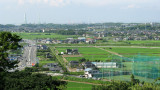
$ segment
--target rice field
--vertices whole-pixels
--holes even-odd
[[[79,36],[75,35],[61,35],[53,33],[14,33],[20,36],[21,38],[26,39],[37,39],[50,38],[59,39],[57,40],[62,39],[71,38],[75,38]]]
[[[84,58],[91,61],[98,60],[104,61],[108,59],[110,54],[107,52],[98,48],[92,47],[68,47],[70,48],[66,47],[57,47],[56,49],[60,52],[65,52],[67,48],[68,49],[78,49],[79,53],[83,56],[81,57],[67,57],[65,58],[69,61],[76,60],[78,60],[82,58]]]
[[[103,48],[104,50],[108,50],[114,52],[115,52],[126,57],[129,57],[140,54],[142,55],[153,56],[160,56],[160,49],[158,48],[132,48],[126,47],[128,48],[124,47],[112,47],[108,48]]]

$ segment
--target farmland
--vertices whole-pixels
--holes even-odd
[[[113,47],[111,48],[102,48],[104,49],[118,53],[121,55],[126,56],[124,57],[129,57],[139,54],[144,55],[155,56],[159,56],[160,53],[160,49],[154,48],[134,48],[130,47],[132,48],[126,47],[128,48],[124,47]]]
[[[82,57],[67,57],[65,58],[69,61],[74,60],[78,60],[82,58],[85,58],[91,61],[97,60],[106,61],[104,60],[109,60],[116,56],[117,55],[115,55],[112,53],[110,53],[104,50],[108,50],[112,52],[118,53],[118,54],[123,56],[126,57],[131,57],[131,58],[139,54],[141,55],[154,56],[159,56],[160,52],[160,49],[154,48],[145,48],[141,47],[143,48],[137,47],[138,48],[134,47],[97,47],[99,48],[94,47],[90,47],[86,46],[87,47],[83,46],[85,47],[75,47],[77,46],[73,47],[72,46],[70,47],[57,47],[56,49],[60,52],[65,52],[67,48],[68,49],[78,49],[80,53],[81,55],[82,53]]]
[[[82,54],[82,57],[67,57],[65,58],[69,61],[76,60],[78,60],[82,58],[86,58],[86,59],[91,61],[98,60],[104,61],[107,60],[107,59],[110,54],[109,53],[98,48],[92,47],[57,47],[56,49],[60,52],[65,52],[66,49],[78,49],[80,54]]]
[[[15,33],[18,35],[22,38],[25,39],[35,39],[44,38],[48,38],[61,39],[65,39],[69,37],[75,38],[79,36],[73,35],[61,35],[53,33]]]

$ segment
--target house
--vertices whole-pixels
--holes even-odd
[[[86,41],[86,43],[90,44],[94,44],[96,41],[96,40],[89,38],[87,38]]]
[[[100,74],[100,71],[98,70],[90,70],[85,72],[85,77],[88,78],[92,78],[94,75],[99,74]]]
[[[47,53],[46,56],[46,58],[52,58],[51,54],[49,53]]]
[[[50,71],[55,71],[53,72],[61,71],[63,69],[57,65],[59,64],[57,63],[48,63],[42,67],[47,68],[49,68]]]
[[[67,54],[72,55],[79,55],[78,49],[67,49],[66,52]]]
[[[72,38],[67,38],[67,40],[75,40]]]
[[[57,67],[58,65],[58,63],[48,63],[42,67],[45,67],[43,68],[52,67]]]
[[[83,42],[87,41],[86,40],[86,38],[84,37],[78,37],[78,41],[79,40]]]
[[[11,61],[18,60],[18,57],[14,56],[15,57],[9,57],[7,58]]]
[[[77,72],[83,71],[83,67],[77,67],[77,71],[76,69]]]
[[[46,44],[51,44],[53,42],[48,40],[47,39]]]
[[[75,67],[79,66],[79,62],[77,61],[70,61],[69,65],[71,66],[69,67]]]
[[[117,68],[117,63],[115,62],[92,62],[92,64],[93,64],[98,68]]]
[[[72,49],[72,54],[75,55],[79,55],[78,49]]]
[[[83,65],[85,69],[88,68],[95,68],[95,65],[90,62],[85,62]]]
[[[120,37],[115,37],[117,38],[113,38],[113,41],[120,41],[124,40]]]
[[[66,52],[67,54],[71,55],[72,53],[72,49],[67,49]]]
[[[41,49],[46,50],[49,48],[45,45],[39,45],[38,44],[37,49]]]

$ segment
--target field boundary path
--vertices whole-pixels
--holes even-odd
[[[68,63],[69,63],[63,55],[58,55],[59,52],[58,51],[54,46],[54,48],[50,47],[51,49],[51,51],[56,57],[61,64],[61,65],[65,66],[63,67],[65,68],[70,72],[76,72],[76,69],[73,69],[69,67]]]
[[[118,57],[123,57],[123,56],[115,52],[114,52],[107,50],[101,48],[95,47],[97,48],[108,52],[115,55],[120,56]]]
[[[160,47],[150,47],[138,46],[54,46],[57,47],[118,47],[122,48],[120,47],[125,48],[149,48],[154,49],[155,48],[160,49]]]

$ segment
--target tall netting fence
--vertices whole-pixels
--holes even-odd
[[[104,64],[102,64],[102,68],[100,68],[100,70],[101,72],[97,74],[93,74],[93,77],[106,79],[109,80],[115,80],[130,81],[131,74],[132,74],[138,79],[141,81],[152,82],[157,78],[160,77],[160,57],[156,56],[147,56],[141,55],[137,55],[129,58],[123,57],[113,56],[111,62],[113,63],[109,64],[106,64],[107,62],[103,62]],[[106,65],[107,65],[109,66],[107,67]],[[116,62],[116,67],[115,65]]]

